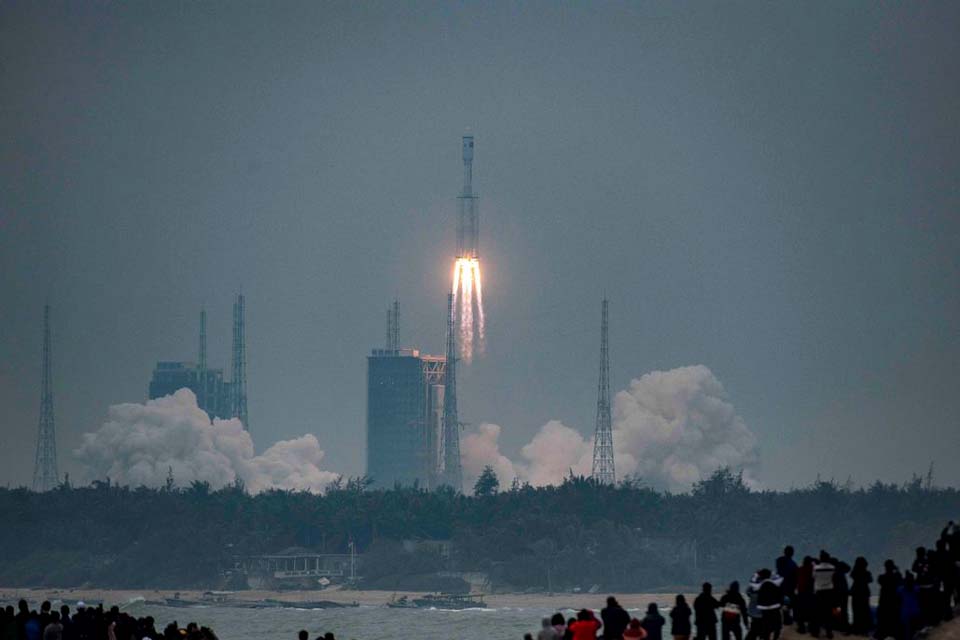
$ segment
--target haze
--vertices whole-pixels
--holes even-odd
[[[311,3],[99,4],[6,2],[0,8],[0,483],[30,484],[39,396],[42,305],[53,305],[55,397],[61,471],[75,472],[80,435],[101,426],[112,403],[142,402],[156,360],[195,359],[200,307],[207,308],[211,365],[229,367],[231,297],[241,287],[247,299],[248,383],[251,431],[258,449],[308,432],[317,435],[328,469],[349,475],[364,473],[365,355],[383,341],[385,307],[395,295],[401,302],[401,343],[441,354],[460,168],[460,136],[469,128],[476,137],[475,183],[480,199],[487,353],[460,371],[460,418],[502,425],[501,446],[512,456],[553,418],[590,436],[595,405],[601,293],[611,300],[611,387],[619,391],[648,371],[707,365],[759,442],[758,482],[773,489],[808,484],[816,478],[901,481],[934,465],[937,484],[960,485],[958,416],[960,288],[960,161],[960,4],[947,2],[880,6],[874,3],[395,4]]]

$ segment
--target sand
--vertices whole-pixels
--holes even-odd
[[[149,589],[119,590],[77,588],[73,589],[27,588],[0,588],[0,601],[9,602],[23,598],[32,603],[44,600],[82,600],[87,603],[122,604],[138,599],[157,601],[175,597],[178,592],[180,598],[188,600],[201,600],[204,590],[153,590]],[[250,603],[269,599],[293,603],[299,602],[330,601],[344,604],[383,605],[396,596],[406,595],[412,597],[424,595],[420,592],[395,591],[352,590],[333,587],[325,590],[294,591],[242,591],[230,592],[228,600],[240,603]],[[604,606],[607,593],[588,594],[584,593],[506,593],[483,596],[488,605],[494,608],[531,608],[556,610],[586,607],[598,610]],[[669,594],[613,594],[628,609],[645,609],[649,602],[656,602],[662,606],[672,604],[674,595]]]

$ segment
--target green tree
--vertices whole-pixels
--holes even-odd
[[[498,492],[500,484],[497,476],[492,467],[488,465],[484,467],[482,472],[474,486],[474,497],[494,496]]]

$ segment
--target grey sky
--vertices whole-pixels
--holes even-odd
[[[306,432],[317,434],[332,469],[355,475],[364,469],[365,353],[383,341],[385,304],[401,297],[402,343],[440,352],[460,173],[460,137],[468,126],[475,134],[488,326],[488,353],[462,373],[461,416],[503,425],[506,450],[513,452],[552,417],[590,433],[594,413],[600,292],[611,297],[613,389],[646,372],[702,362],[724,383],[731,401],[761,441],[761,479],[773,488],[808,483],[817,476],[901,481],[935,463],[939,482],[959,485],[960,281],[960,6],[956,3],[728,3],[48,3],[4,2],[0,15],[0,483],[29,483],[37,424],[42,304],[53,304],[56,410],[62,469],[83,433],[98,427],[111,403],[143,400],[154,361],[195,358],[199,308],[208,308],[211,362],[228,366],[231,296],[241,285],[248,301],[249,414],[257,447]]]

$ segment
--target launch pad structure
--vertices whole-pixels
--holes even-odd
[[[396,484],[434,488],[446,485],[459,491],[462,485],[459,456],[459,425],[457,421],[455,379],[455,359],[422,353],[418,350],[399,347],[399,303],[395,300],[387,311],[386,343],[383,348],[373,349],[367,360],[367,473],[376,486],[390,487]],[[447,352],[451,349],[450,323],[448,319]],[[452,299],[448,296],[448,318]]]

